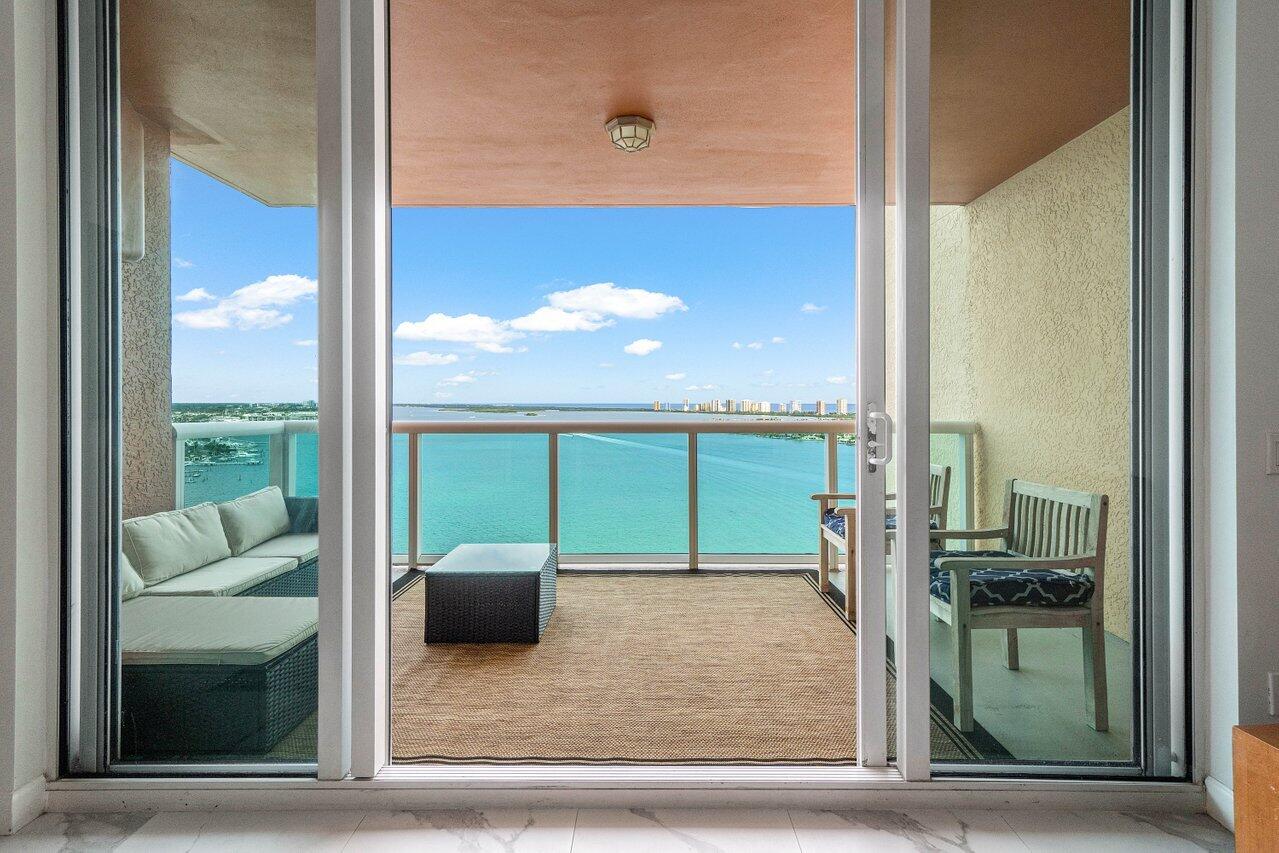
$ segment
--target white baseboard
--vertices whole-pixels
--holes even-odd
[[[1234,831],[1234,798],[1233,789],[1212,776],[1206,776],[1204,781],[1206,800],[1206,810],[1208,815],[1232,832]]]
[[[922,783],[889,782],[868,779],[861,784],[819,779],[800,786],[763,782],[755,786],[727,783],[652,781],[623,786],[613,783],[561,784],[549,783],[495,784],[493,780],[428,781],[405,772],[402,778],[333,782],[296,779],[92,779],[51,782],[48,809],[55,812],[304,809],[368,809],[389,810],[452,807],[536,806],[611,807],[774,807],[876,809],[938,808],[1120,810],[1202,813],[1205,797],[1202,786],[1187,783],[1014,781],[1008,780],[951,780]]]
[[[47,796],[45,779],[41,776],[23,786],[9,796],[9,802],[5,804],[4,813],[0,817],[0,835],[10,835],[15,833],[46,810]]]

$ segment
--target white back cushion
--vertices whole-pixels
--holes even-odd
[[[218,504],[218,509],[229,546],[233,555],[238,556],[247,550],[277,536],[288,532],[290,524],[286,506],[279,486],[270,486],[230,502]]]
[[[123,526],[123,549],[133,567],[149,586],[232,555],[215,504],[204,503],[192,507],[126,520]]]

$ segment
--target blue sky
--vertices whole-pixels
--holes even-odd
[[[392,216],[394,401],[399,402],[642,402],[725,398],[779,401],[833,399],[851,394],[854,209],[844,208],[721,208],[395,209]],[[315,215],[312,209],[267,207],[177,162],[173,164],[174,401],[294,401],[315,397]]]

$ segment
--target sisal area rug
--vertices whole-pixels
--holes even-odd
[[[539,645],[425,645],[423,639],[425,585],[419,578],[398,591],[392,605],[392,756],[395,763],[612,763],[853,764],[855,756],[855,633],[804,575],[775,573],[563,573],[558,577],[558,607]],[[933,757],[963,760],[979,756],[971,744],[933,713]]]

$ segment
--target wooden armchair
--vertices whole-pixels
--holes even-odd
[[[846,553],[849,574],[845,598],[847,612],[851,615],[854,609],[855,581],[853,574],[856,534],[856,506],[839,506],[840,501],[856,501],[856,493],[818,493],[811,496],[818,504],[819,526],[819,586],[824,593],[830,590],[829,573],[838,570],[838,554],[841,549]],[[946,526],[951,468],[947,466],[930,465],[930,524],[941,529]],[[885,521],[885,528],[891,530],[896,528],[896,511],[889,508]],[[885,496],[890,502],[895,500],[895,495],[889,494]]]
[[[943,540],[1000,540],[1000,551],[933,551],[930,578],[930,610],[935,617],[952,627],[956,678],[953,719],[961,731],[973,731],[972,659],[971,632],[978,629],[1003,629],[1007,668],[1018,670],[1017,628],[1082,628],[1086,712],[1095,731],[1107,731],[1108,714],[1103,617],[1103,584],[1108,505],[1107,496],[1012,479],[1006,483],[1003,526],[985,530],[940,530],[936,538]]]

